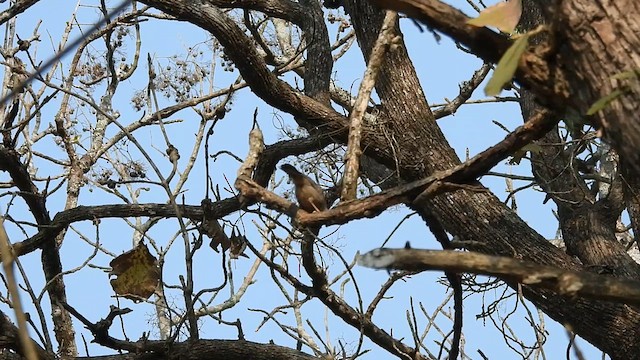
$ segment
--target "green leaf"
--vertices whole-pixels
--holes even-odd
[[[623,94],[625,92],[621,89],[617,89],[611,93],[601,98],[594,103],[587,111],[586,115],[592,115],[603,109],[614,100]]]
[[[528,46],[528,40],[530,36],[529,34],[523,34],[512,44],[502,57],[498,63],[491,78],[485,88],[485,94],[488,96],[498,96],[506,83],[507,84],[513,77],[518,65],[520,58]]]
[[[540,153],[542,151],[542,147],[540,145],[533,143],[529,143],[513,153],[512,157],[509,161],[509,164],[513,165],[517,164],[519,165],[522,159],[526,154],[528,152],[536,153]]]
[[[640,70],[636,69],[637,70],[631,70],[622,72],[615,75],[610,78],[614,79],[619,80],[633,79],[638,78],[640,74]]]
[[[528,151],[534,153],[540,153],[543,149],[540,145],[533,143],[529,143],[521,148],[521,150],[526,151]]]
[[[480,27],[487,26],[498,28],[501,31],[509,34],[513,32],[519,21],[522,13],[522,9],[521,0],[509,0],[509,1],[496,4],[481,11],[478,17],[467,21],[467,24]]]

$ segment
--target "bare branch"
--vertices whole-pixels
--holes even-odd
[[[454,272],[467,272],[498,277],[509,282],[517,282],[528,286],[549,289],[567,297],[580,297],[618,302],[631,305],[640,305],[640,281],[584,272],[569,271],[562,269],[506,257],[491,256],[478,253],[463,252],[446,250],[438,251],[415,249],[388,249],[384,248],[373,250],[363,255],[359,261],[362,266],[409,271],[444,270]]]
[[[357,184],[359,174],[360,158],[362,153],[361,146],[362,128],[362,124],[371,93],[375,85],[378,72],[384,58],[387,48],[392,44],[395,26],[398,18],[396,11],[387,11],[376,43],[371,53],[363,79],[361,83],[355,103],[349,117],[350,123],[347,150],[345,157],[345,169],[342,184],[341,201],[355,200],[356,196]]]

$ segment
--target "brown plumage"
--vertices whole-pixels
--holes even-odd
[[[288,174],[295,187],[295,194],[300,208],[311,213],[315,211],[322,211],[327,209],[326,200],[322,188],[314,181],[309,177],[303,174],[290,164],[283,164],[280,168],[286,173]]]

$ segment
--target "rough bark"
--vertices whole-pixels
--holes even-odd
[[[308,13],[294,2],[143,0],[148,4],[209,31],[216,36],[255,94],[271,105],[289,113],[310,130],[344,143],[347,119],[329,106],[328,89],[331,66],[331,56],[319,4],[310,0],[300,2],[312,7]],[[615,239],[615,222],[622,209],[623,200],[620,183],[615,185],[607,198],[596,199],[577,178],[564,149],[552,146],[559,141],[558,132],[551,132],[540,143],[547,145],[542,153],[533,157],[534,174],[559,208],[560,220],[568,250],[580,259],[580,263],[553,246],[488,191],[458,190],[410,205],[426,218],[432,216],[452,234],[463,240],[471,240],[469,249],[489,254],[508,256],[574,271],[584,271],[594,265],[611,269],[612,275],[638,278],[640,270]],[[554,37],[558,51],[551,64],[544,64],[549,73],[527,73],[527,66],[521,66],[517,77],[533,92],[523,95],[523,113],[526,121],[537,111],[538,102],[558,110],[567,96],[564,79],[569,82],[571,110],[583,113],[597,100],[617,90],[625,91],[591,120],[602,126],[605,136],[619,153],[628,179],[627,204],[634,202],[640,171],[640,154],[634,146],[640,143],[640,127],[635,118],[640,96],[635,83],[611,80],[614,75],[640,68],[640,5],[630,0],[611,3],[589,0],[560,1],[557,9],[545,3],[538,9],[554,22]],[[363,170],[369,174],[380,173],[379,163],[396,172],[396,182],[410,182],[461,163],[436,124],[404,45],[400,44],[387,56],[380,72],[376,89],[382,103],[378,122],[369,125],[361,143],[373,161],[363,160]],[[616,359],[640,358],[640,314],[638,308],[582,298],[571,299],[557,293],[524,286],[526,296],[555,320],[571,326],[574,331]],[[258,10],[293,21],[302,27],[309,43],[304,96],[273,75],[243,32],[217,6],[229,8],[235,6]],[[135,354],[134,358],[204,358],[222,356],[233,359],[265,355],[264,359],[306,357],[272,345],[220,340],[173,344],[168,350],[159,346],[153,353]],[[69,222],[92,218],[91,212],[79,207],[63,213],[76,218],[50,220],[42,203],[42,209],[31,209],[40,225],[53,225],[15,248],[19,255],[42,247],[45,264],[53,275],[61,271],[54,238]],[[383,12],[364,1],[345,0],[345,9],[350,14],[364,57],[368,58],[382,23]],[[507,40],[487,30],[457,31],[465,25],[452,23],[442,30],[470,41],[488,40],[492,45],[470,47],[486,59],[496,61],[509,44]],[[114,216],[156,215],[175,216],[173,207],[158,205],[148,206],[119,208],[91,208],[90,211],[107,211]],[[0,152],[2,170],[17,170],[10,153]],[[25,199],[29,205],[38,206],[37,189],[29,189],[26,181]],[[220,202],[220,215],[240,208],[236,200]],[[183,217],[202,218],[202,209],[184,207]],[[265,171],[270,173],[276,163],[268,163]],[[637,213],[632,208],[632,220],[637,221]],[[550,83],[556,75],[560,86]],[[14,181],[25,174],[11,174]],[[127,358],[134,355],[119,355],[111,358]],[[146,351],[154,347],[145,341]],[[482,35],[476,39],[468,34]],[[64,291],[58,297],[64,300]]]
[[[401,47],[388,56],[383,67],[376,90],[384,105],[381,111],[384,120],[363,139],[367,154],[379,162],[399,172],[402,179],[408,181],[424,177],[434,171],[448,168],[460,163],[434,121],[406,51]],[[417,209],[431,212],[446,226],[448,231],[463,239],[476,241],[475,250],[491,254],[511,256],[573,270],[582,270],[581,266],[544,239],[490,193],[458,191],[439,196],[428,203],[416,204]],[[308,124],[321,125],[321,131],[335,131],[337,140],[344,142],[344,118],[318,103],[291,93],[291,89],[271,77],[259,58],[252,57],[253,52],[240,36],[233,31],[225,21],[211,17],[215,10],[202,6],[167,0],[148,0],[147,3],[211,31],[225,47],[254,92],[267,102],[303,120]],[[569,323],[576,332],[616,358],[640,353],[638,345],[629,334],[637,335],[640,323],[637,309],[626,306],[580,299],[570,300],[549,292],[527,290],[528,297],[560,323]],[[382,12],[363,2],[346,1],[345,7],[350,14],[361,46],[366,56],[372,47],[382,20]]]
[[[606,106],[589,120],[602,127],[605,137],[620,155],[622,162],[635,177],[640,176],[640,154],[637,150],[637,145],[640,141],[640,124],[637,120],[637,111],[640,100],[637,78],[628,81],[622,80],[614,80],[613,77],[627,71],[637,71],[640,67],[640,2],[629,0],[612,2],[597,0],[574,0],[558,2],[559,8],[543,7],[547,17],[557,19],[558,23],[555,32],[559,46],[559,58],[567,71],[567,77],[572,89],[572,102],[582,115],[598,100],[618,90],[623,90],[623,94]]]

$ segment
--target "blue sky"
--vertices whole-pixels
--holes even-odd
[[[420,32],[409,19],[401,22],[407,45],[429,103],[440,103],[457,95],[459,82],[468,80],[481,63],[477,58],[459,51],[446,36],[438,43],[429,31]],[[465,158],[466,150],[472,156],[501,140],[507,134],[491,121],[497,121],[512,130],[523,122],[516,103],[465,105],[453,115],[438,121],[460,158]],[[225,148],[242,157],[246,153],[247,135],[255,107],[259,109],[259,119],[267,145],[281,139],[282,135],[273,125],[281,122],[295,128],[291,117],[259,101],[246,89],[235,95],[232,110],[216,129],[211,144],[211,154]],[[442,274],[432,272],[414,276],[409,282],[395,286],[388,294],[393,298],[382,303],[373,319],[382,327],[411,345],[405,312],[411,302],[422,303],[429,314],[439,306],[446,289],[436,281]],[[259,332],[253,332],[264,316],[258,313],[248,316],[248,309],[260,308],[267,311],[284,302],[273,286],[267,269],[263,266],[256,276],[256,280],[238,305],[223,314],[226,320],[242,319],[247,340],[266,342],[272,339],[279,344],[295,348],[295,341],[287,337],[270,321]],[[366,252],[381,245],[409,210],[398,205],[377,218],[361,220],[342,226],[323,229],[322,235],[334,232],[327,240],[339,248],[348,262],[359,252]],[[166,64],[174,53],[184,55],[194,42],[206,50],[207,35],[188,24],[153,20],[142,26],[143,60],[149,52],[158,64]],[[86,268],[65,278],[70,303],[94,322],[106,316],[109,305],[117,305],[105,272],[97,268]],[[465,351],[473,359],[480,358],[475,349],[494,359],[514,356],[504,345],[504,340],[489,321],[476,320],[476,315],[482,312],[482,298],[478,294],[465,298]],[[52,6],[52,1],[42,1],[18,19],[18,34],[24,38],[30,35],[37,20],[44,20],[40,26],[41,42],[37,47],[39,58],[52,52],[76,3],[66,1],[63,6]],[[552,214],[552,205],[542,205],[544,196],[539,192],[528,190],[517,194],[518,213],[534,228],[549,239],[555,237],[557,224]],[[418,216],[414,216],[400,226],[386,246],[401,247],[407,240],[416,248],[440,249]],[[133,230],[118,220],[103,220],[100,226],[100,243],[117,255],[131,248]],[[207,248],[197,254],[195,259],[196,287],[205,289],[221,283],[220,256]],[[354,48],[337,63],[338,84],[355,94],[364,69],[360,51]],[[153,331],[153,306],[120,300],[120,304],[136,310],[125,317],[127,337],[135,340],[145,331]],[[192,111],[183,111],[175,116],[183,122],[167,126],[172,141],[186,159],[198,120]],[[65,270],[79,266],[94,250],[70,230],[61,251]],[[387,272],[355,267],[354,273],[366,304],[388,277]],[[565,329],[547,318],[545,324],[550,333],[545,349],[549,358],[564,357],[568,339]],[[176,239],[164,270],[165,281],[178,285],[178,274],[185,273],[181,240]],[[341,339],[353,347],[357,339],[357,331],[328,315],[331,342],[335,345]],[[186,186],[185,203],[198,205],[203,196],[203,165],[201,157],[199,166]],[[224,186],[224,177],[233,182],[239,163],[228,157],[221,157],[211,168],[212,176]],[[515,334],[531,343],[533,333],[525,319],[527,312],[520,303],[508,322]],[[203,338],[234,338],[236,334],[233,328],[209,320],[203,323],[201,334]],[[317,300],[303,307],[304,313],[324,337],[325,308]],[[166,220],[149,235],[164,245],[178,232],[177,222]],[[136,134],[149,149],[164,149],[163,140],[158,128],[141,130]],[[80,199],[81,204],[119,203],[118,198],[85,188]],[[126,93],[115,99],[123,115],[120,120],[124,123],[142,116],[131,109]],[[500,178],[485,176],[481,181],[502,199],[506,198],[505,181]],[[232,262],[236,287],[254,261],[253,257]],[[521,165],[513,166],[502,163],[493,170],[499,172],[530,175],[529,164],[524,160]],[[122,85],[132,91],[146,87],[145,70]],[[85,7],[79,11],[78,22],[87,24],[98,18],[98,9]],[[224,88],[237,76],[217,69],[215,87]],[[156,190],[141,194],[140,202],[165,202],[166,198]],[[38,252],[20,258],[27,269],[38,269],[40,261]],[[50,198],[48,205],[52,216],[63,208],[63,193]],[[249,219],[243,221],[249,240],[259,248],[260,240]],[[90,238],[97,232],[90,222],[73,225]],[[31,271],[30,280],[35,288],[41,289],[44,283],[38,271]],[[97,266],[107,266],[112,257],[100,254],[90,261]],[[435,330],[424,344],[432,351],[438,351],[433,342],[442,340]],[[375,346],[365,343],[372,351],[363,359],[377,359],[385,353]],[[513,297],[499,306],[505,317],[516,305]],[[451,330],[451,321],[439,314],[437,323],[445,333]],[[580,346],[589,359],[600,355],[583,341]],[[470,15],[474,13],[465,1],[451,2]],[[63,152],[49,141],[42,149],[59,155]],[[24,237],[14,228],[9,228],[12,241],[19,241]],[[90,345],[92,356],[109,352],[104,349]],[[76,322],[76,330],[87,338],[92,338],[80,324]],[[180,306],[181,300],[177,293],[171,293],[169,300]],[[351,302],[355,300],[353,288],[349,284],[345,288]],[[225,289],[212,303],[219,303],[229,295]],[[292,314],[279,314],[281,321],[292,323]],[[292,186],[285,181],[276,191],[283,192]],[[132,145],[130,151],[132,158],[142,158]],[[487,293],[487,298],[500,295],[501,289]],[[6,197],[0,199],[1,209],[6,210]],[[120,326],[114,326],[112,335],[119,336]],[[331,275],[343,270],[341,266],[334,266]],[[239,214],[231,214],[229,220],[241,220]],[[426,320],[418,314],[419,324],[425,326]],[[480,90],[472,98],[485,98]],[[327,257],[328,262],[338,264],[338,259]],[[535,310],[529,303],[529,308],[537,320]],[[159,160],[164,171],[169,165]],[[279,179],[285,175],[278,171],[275,176]],[[514,181],[515,188],[525,183]],[[450,303],[443,308],[452,312]],[[160,154],[150,150],[158,159]]]

